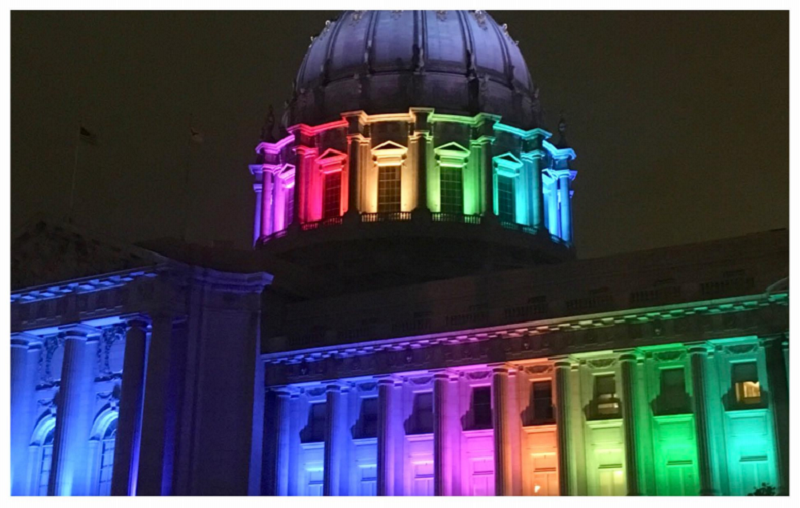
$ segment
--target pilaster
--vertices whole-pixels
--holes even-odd
[[[715,495],[719,493],[713,481],[714,477],[712,468],[711,445],[710,441],[707,408],[707,363],[709,351],[706,344],[693,346],[689,348],[692,378],[695,428],[696,433],[700,487],[700,495]]]
[[[637,355],[633,352],[623,353],[619,358],[621,367],[622,385],[622,406],[625,449],[625,464],[626,480],[628,495],[635,496],[641,495],[640,486],[637,441],[637,426],[636,415],[637,411],[636,390],[636,373]]]
[[[512,460],[511,437],[506,413],[509,400],[509,372],[507,366],[498,366],[493,369],[492,386],[492,414],[494,439],[495,475],[495,495],[500,496],[513,495],[513,483]]]

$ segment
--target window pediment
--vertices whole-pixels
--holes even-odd
[[[521,169],[523,165],[522,161],[511,153],[507,151],[507,153],[494,157],[493,162],[494,169],[499,174],[506,177],[515,177],[519,176]]]
[[[329,148],[322,153],[316,160],[316,162],[320,169],[324,173],[329,173],[342,171],[344,165],[347,159],[347,154],[331,148]]]

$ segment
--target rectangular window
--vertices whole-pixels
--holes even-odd
[[[359,427],[357,435],[358,438],[373,438],[377,437],[378,425],[378,401],[377,397],[370,397],[368,398],[363,398],[361,402],[361,406],[359,422]]]
[[[603,416],[618,416],[620,412],[620,407],[616,392],[615,378],[613,374],[608,375],[595,376],[595,401],[597,405],[597,414]]]
[[[491,388],[488,386],[472,388],[472,401],[473,429],[483,429],[492,428]]]
[[[325,431],[327,416],[326,403],[314,403],[310,405],[309,414],[309,418],[307,434],[307,438],[302,441],[306,442],[321,442],[325,440]]]
[[[378,212],[380,213],[401,211],[401,205],[400,201],[401,195],[400,166],[379,166],[378,191]]]
[[[433,392],[421,392],[414,395],[412,420],[413,422],[411,434],[424,434],[433,432]]]
[[[684,408],[686,399],[685,375],[683,367],[679,368],[670,368],[661,370],[659,408],[661,412],[670,413]]]
[[[290,188],[284,188],[284,215],[285,219],[284,226],[287,229],[293,220],[294,194],[294,187]]]
[[[497,177],[498,215],[500,220],[508,222],[515,222],[515,210],[514,187],[514,183],[512,178],[498,174]]]
[[[336,172],[332,173],[324,174],[323,216],[324,219],[327,219],[340,216],[341,186],[342,175],[341,172]]]
[[[744,363],[736,363],[732,365],[732,379],[734,384],[736,396],[736,401],[740,404],[759,404],[761,401],[761,395],[760,384],[758,379],[757,364],[754,362],[746,362]]]
[[[551,381],[543,381],[533,382],[531,389],[531,404],[533,407],[533,416],[532,423],[535,425],[550,423],[554,422]]]
[[[463,168],[459,167],[443,166],[440,169],[440,183],[441,205],[441,211],[445,213],[459,214],[463,214]]]

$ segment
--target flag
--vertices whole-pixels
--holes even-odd
[[[94,133],[91,132],[82,125],[80,127],[80,139],[85,142],[91,144],[97,144],[97,139]]]
[[[204,138],[203,133],[193,128],[190,128],[191,134],[191,141],[195,143],[200,144],[204,142]]]

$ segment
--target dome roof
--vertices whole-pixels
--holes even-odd
[[[475,115],[480,112],[502,115],[504,123],[523,128],[538,127],[539,109],[528,68],[515,41],[510,36],[504,25],[500,27],[485,11],[345,11],[336,20],[327,22],[322,32],[313,39],[297,75],[288,122],[315,124],[340,118],[342,112],[364,110],[370,114],[407,112],[409,107],[433,107],[439,113]]]

